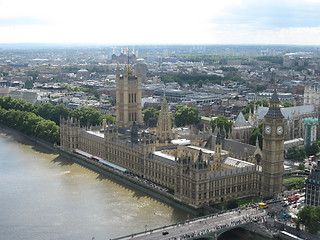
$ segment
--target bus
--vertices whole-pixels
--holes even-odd
[[[259,204],[258,202],[258,207],[262,209],[266,208],[269,206],[265,203],[261,202]]]

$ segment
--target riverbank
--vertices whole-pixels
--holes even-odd
[[[120,173],[109,168],[103,166],[94,161],[80,156],[76,154],[70,153],[63,151],[57,146],[55,146],[42,140],[37,139],[33,137],[27,136],[15,130],[9,128],[5,126],[0,126],[0,134],[5,137],[27,145],[32,145],[36,151],[45,152],[47,153],[58,154],[63,157],[79,164],[104,176],[113,181],[121,184],[127,187],[141,192],[149,196],[174,207],[182,210],[194,216],[200,216],[209,213],[208,209],[200,208],[193,207],[182,202],[177,199],[175,199],[173,195],[166,192],[162,192],[159,190],[147,185],[140,181],[129,176]]]

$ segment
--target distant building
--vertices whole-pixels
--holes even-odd
[[[317,131],[318,123],[319,123],[317,118],[306,118],[304,119],[305,129],[305,146],[307,150],[312,144],[316,142],[317,138]]]
[[[88,70],[84,69],[79,69],[81,70],[78,70],[76,75],[78,79],[84,79],[82,78],[87,79],[90,75],[90,74]]]
[[[306,206],[320,206],[320,161],[318,161],[318,167],[314,170],[311,173],[308,177],[305,182],[306,194],[305,195],[305,202]]]
[[[295,53],[288,53],[284,55],[283,60],[283,65],[286,67],[302,67],[307,66],[310,61],[314,56],[313,53],[309,52],[299,52]]]
[[[249,101],[255,101],[263,99],[271,99],[272,95],[272,92],[263,92],[259,93],[249,93],[246,95],[246,99]],[[290,93],[278,93],[279,99],[282,102],[288,102],[295,103],[295,99],[293,95]]]
[[[310,83],[306,85],[304,91],[304,104],[307,105],[314,105],[319,107],[320,105],[320,83]]]
[[[142,61],[144,60],[138,59],[137,62],[134,67],[134,71],[136,75],[140,75],[141,77],[141,79],[142,83],[146,83],[147,81],[147,73],[148,69],[147,65]]]
[[[112,54],[111,59],[113,63],[122,64],[135,64],[137,60],[136,56],[134,54],[130,55],[129,56],[123,53],[122,53],[118,56],[114,54]]]
[[[33,104],[36,104],[38,99],[39,93],[41,91],[37,90],[37,91],[32,90],[28,90],[25,89],[21,90],[13,90],[8,94],[14,98],[18,99],[22,99]]]

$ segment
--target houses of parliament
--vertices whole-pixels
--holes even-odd
[[[103,124],[97,131],[81,127],[78,120],[70,118],[61,120],[60,131],[61,149],[68,152],[73,152],[77,149],[101,158],[128,170],[133,174],[168,189],[172,196],[177,200],[195,207],[224,202],[230,199],[256,196],[265,199],[275,197],[282,192],[282,186],[284,166],[284,138],[285,120],[280,110],[280,103],[276,91],[272,96],[269,109],[262,122],[263,126],[263,149],[260,148],[258,141],[255,146],[226,138],[224,130],[213,133],[204,132],[190,134],[188,141],[179,141],[177,134],[173,134],[171,118],[165,96],[162,101],[161,109],[156,127],[152,129],[144,126],[143,122],[141,102],[141,79],[138,72],[136,76],[131,65],[126,65],[122,72],[118,67],[116,77],[116,123],[112,125]]]

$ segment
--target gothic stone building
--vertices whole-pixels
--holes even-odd
[[[272,197],[282,192],[283,154],[283,146],[284,136],[283,132],[284,124],[283,117],[280,113],[276,92],[264,122],[265,132],[263,136],[265,149],[261,150],[258,144],[252,146],[224,138],[224,132],[219,133],[215,136],[210,135],[205,141],[196,141],[198,145],[175,145],[168,141],[172,136],[168,129],[170,116],[166,102],[162,105],[161,123],[158,127],[155,135],[139,127],[134,121],[117,119],[117,125],[104,125],[100,131],[89,131],[80,127],[79,121],[74,119],[61,119],[61,149],[68,152],[78,149],[99,157],[125,168],[133,174],[169,189],[174,198],[192,206],[197,207],[204,205],[223,202],[233,198],[240,198],[252,196],[267,197]],[[129,108],[120,106],[118,114],[130,113]],[[127,91],[128,98],[136,93]],[[168,145],[159,144],[159,141],[166,141]],[[117,77],[117,81],[123,81],[123,79]],[[167,133],[161,136],[161,130]],[[126,67],[126,71],[131,70]]]

